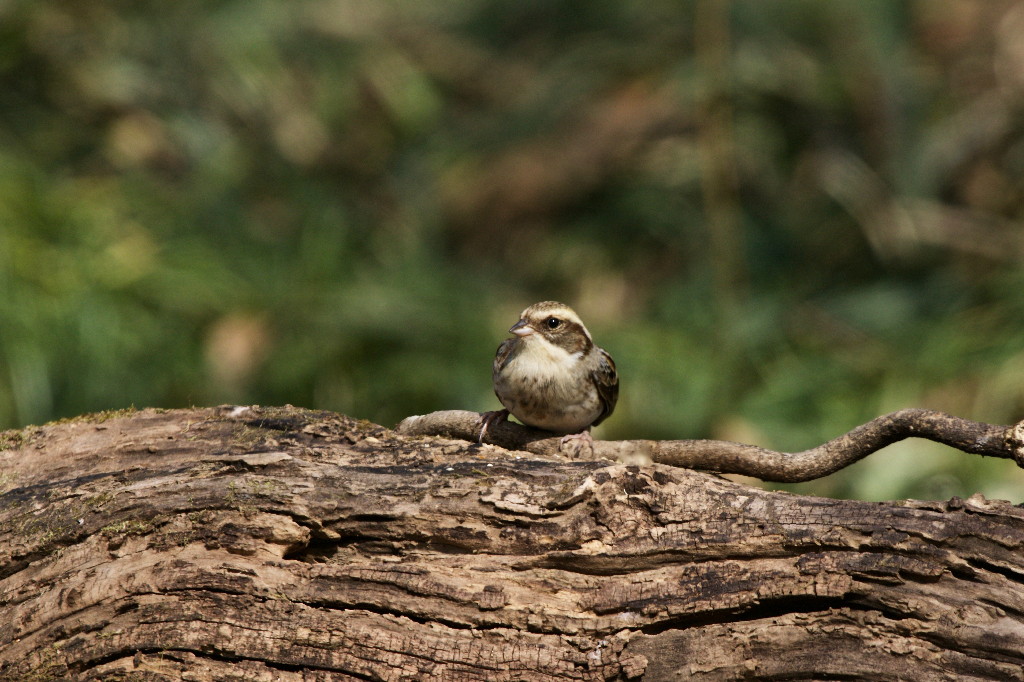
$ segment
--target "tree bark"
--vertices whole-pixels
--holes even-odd
[[[105,414],[0,435],[0,680],[395,680],[427,678],[473,680],[1024,679],[1024,509],[978,496],[941,502],[864,503],[768,492],[681,467],[572,460],[439,437],[408,436],[333,413],[296,408],[221,408]]]

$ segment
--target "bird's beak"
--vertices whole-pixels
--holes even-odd
[[[526,321],[521,319],[509,329],[509,333],[515,334],[519,337],[526,337],[536,332],[536,330],[530,326]]]

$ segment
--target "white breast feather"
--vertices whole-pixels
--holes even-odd
[[[542,337],[538,337],[527,343],[523,349],[513,360],[518,366],[517,371],[528,376],[542,376],[556,378],[570,377],[578,370],[577,363],[582,356],[582,352],[570,353],[564,349],[551,343]]]

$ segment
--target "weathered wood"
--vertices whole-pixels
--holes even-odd
[[[947,502],[863,503],[766,492],[700,472],[667,466],[567,460],[440,438],[410,437],[331,413],[287,408],[213,408],[102,416],[0,435],[0,535],[0,679],[294,680],[399,679],[533,680],[684,679],[1024,679],[1024,509],[978,497]]]

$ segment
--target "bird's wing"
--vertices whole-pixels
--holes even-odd
[[[512,356],[517,344],[518,339],[514,338],[509,338],[502,342],[498,348],[493,363],[493,374],[496,375],[503,370],[505,366]]]
[[[592,424],[597,425],[612,414],[618,399],[619,387],[617,372],[614,362],[609,354],[601,348],[597,348],[599,355],[599,362],[597,368],[591,373],[591,377],[597,390],[602,406],[602,413]]]

